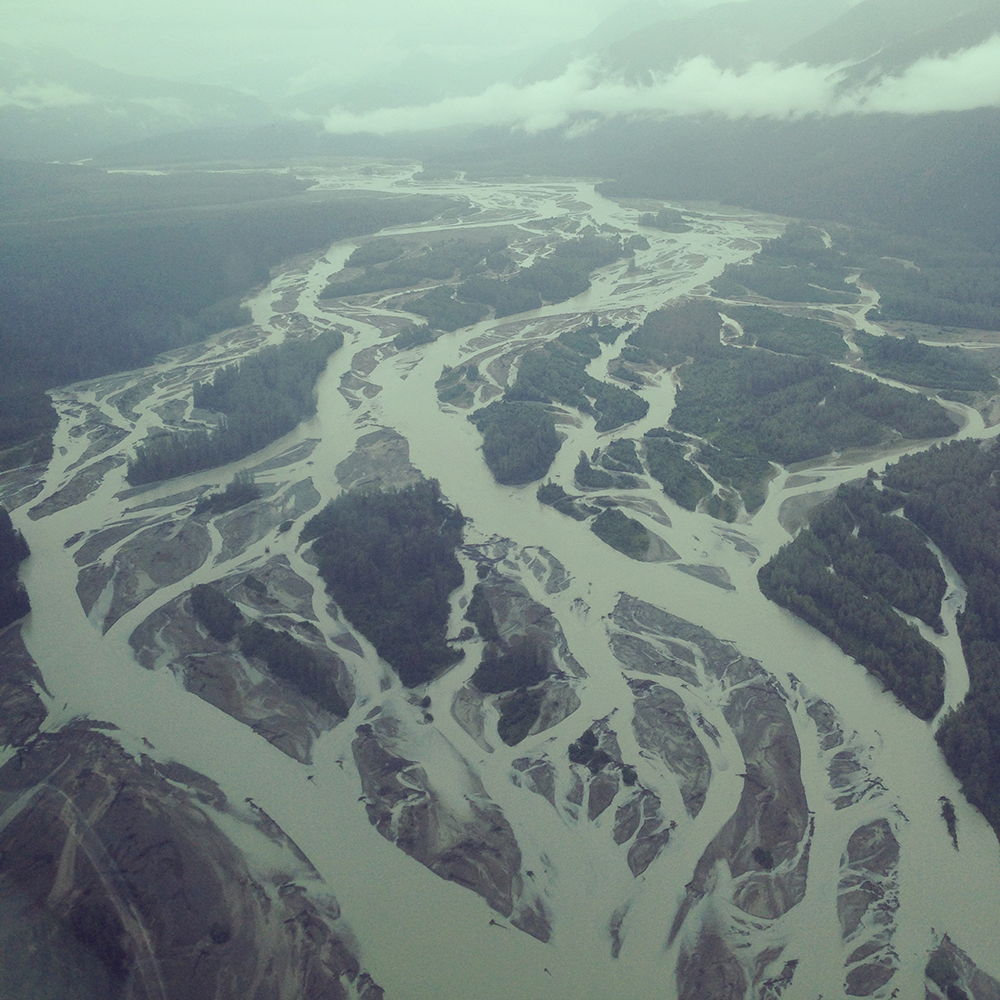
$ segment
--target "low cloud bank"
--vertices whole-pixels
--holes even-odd
[[[844,91],[840,86],[844,66],[811,67],[804,64],[784,68],[762,62],[741,73],[721,69],[705,56],[691,59],[672,72],[656,76],[650,85],[641,86],[604,78],[596,61],[576,61],[558,79],[517,87],[511,84],[496,84],[479,95],[450,98],[426,106],[387,108],[359,115],[336,109],[325,118],[326,130],[336,133],[368,132],[382,134],[464,125],[508,125],[533,134],[583,119],[644,114],[683,115],[713,112],[733,118],[762,117],[792,119],[808,115],[889,112],[920,114],[1000,106],[1000,34],[978,45],[946,57],[927,57],[916,62],[902,74]]]
[[[70,107],[93,103],[93,96],[73,90],[71,87],[56,83],[28,83],[6,90],[0,89],[0,107],[18,107],[29,110]]]

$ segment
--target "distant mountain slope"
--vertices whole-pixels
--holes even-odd
[[[817,32],[847,10],[846,0],[817,0],[808,4],[797,0],[746,0],[719,4],[683,18],[663,20],[610,45],[604,54],[606,66],[610,72],[622,71],[633,77],[652,71],[669,72],[680,62],[699,56],[707,56],[723,68],[744,69],[755,62],[776,60],[788,48]]]
[[[862,0],[852,6],[847,0],[731,0],[697,11],[658,17],[666,9],[653,2],[626,6],[602,24],[598,30],[579,42],[552,50],[523,75],[525,81],[556,78],[575,58],[598,58],[606,74],[641,81],[650,79],[653,73],[669,73],[680,64],[697,57],[707,57],[721,68],[742,72],[756,62],[842,67],[846,85],[902,71],[924,56],[949,54],[976,45],[1000,31],[1000,0]]]
[[[114,71],[54,49],[24,49],[0,43],[0,157],[23,159],[82,159],[104,147],[191,128],[224,125],[258,126],[275,118],[270,108],[254,97],[223,87],[137,77]]]
[[[880,66],[885,70],[900,70],[925,55],[947,54],[980,42],[1000,30],[1000,2],[993,0],[864,0],[811,35],[788,47],[782,54],[782,61],[787,64],[803,62],[813,65],[829,65],[847,62]]]

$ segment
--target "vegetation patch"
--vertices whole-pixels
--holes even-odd
[[[818,303],[849,303],[857,300],[856,292],[846,290],[845,280],[849,272],[839,251],[827,246],[820,230],[804,223],[792,223],[787,226],[782,237],[766,242],[750,264],[730,264],[712,284],[716,295],[731,298],[753,293],[776,301]]]
[[[26,614],[30,611],[30,601],[26,590],[18,577],[18,566],[30,553],[28,545],[20,531],[14,528],[9,513],[0,505],[0,629]]]
[[[820,360],[770,354],[752,349],[728,349],[720,356],[700,359],[686,368],[671,421],[676,428],[706,438],[721,451],[734,455],[752,455],[786,464],[804,461],[844,448],[877,446],[895,433],[905,438],[918,439],[951,435],[957,429],[942,406],[917,394],[888,386],[858,373],[847,371]]]
[[[299,540],[312,543],[318,569],[330,594],[354,625],[372,642],[380,656],[390,663],[407,687],[427,682],[462,658],[463,652],[448,645],[446,638],[450,611],[449,594],[463,582],[463,573],[455,552],[462,542],[463,518],[460,511],[443,500],[438,482],[430,479],[398,491],[343,493],[305,524]]]
[[[648,411],[648,403],[634,392],[593,378],[585,370],[587,363],[600,351],[590,331],[573,331],[578,337],[562,335],[552,343],[527,352],[521,360],[516,381],[506,394],[506,399],[542,402],[560,402],[595,417],[595,428],[599,431],[611,430],[644,417]]]
[[[529,690],[521,688],[501,698],[498,705],[500,716],[497,723],[497,733],[507,746],[514,746],[526,737],[537,720],[540,712],[544,691],[539,688]]]
[[[227,598],[216,588],[207,584],[198,584],[191,590],[191,608],[197,619],[213,638],[220,642],[227,643],[233,640],[244,619],[236,604]]]
[[[256,485],[253,473],[248,470],[240,470],[222,492],[212,493],[200,499],[197,503],[194,511],[195,515],[206,514],[215,515],[230,511],[258,499],[261,495],[260,487]]]
[[[642,560],[648,552],[650,541],[649,532],[641,523],[629,517],[616,508],[610,508],[601,512],[590,524],[591,531],[607,544],[633,559]]]
[[[540,503],[554,507],[558,511],[579,521],[586,520],[595,510],[578,502],[576,498],[571,497],[559,484],[549,482],[537,488],[536,497]]]
[[[551,650],[530,636],[518,635],[506,642],[498,641],[488,644],[484,650],[481,661],[472,675],[471,682],[480,692],[494,694],[532,686],[543,682],[555,670]]]
[[[288,633],[268,628],[257,622],[251,622],[239,630],[240,649],[245,655],[263,660],[272,675],[290,684],[325,710],[341,717],[347,717],[349,708],[336,686],[334,672],[320,662],[315,653]]]
[[[863,351],[865,365],[873,372],[908,384],[926,386],[960,392],[996,391],[998,382],[976,353],[957,347],[937,347],[922,343],[914,334],[899,338],[887,335],[878,337],[859,331],[856,335],[856,342]]]
[[[491,607],[482,583],[477,583],[474,587],[464,618],[475,625],[480,635],[484,640],[491,641],[499,639],[499,634]]]
[[[808,529],[804,529],[757,572],[761,593],[817,628],[884,683],[912,713],[925,720],[933,718],[943,703],[944,665],[940,652],[896,612],[896,607],[942,630],[940,608],[946,585],[942,569],[917,528],[888,513],[902,503],[899,495],[891,491],[878,491],[869,481],[864,488],[841,488],[834,499],[814,510]]]
[[[446,403],[465,408],[469,407],[473,404],[475,391],[483,381],[476,364],[454,367],[444,366],[441,377],[436,381],[435,386],[439,402]]]
[[[700,500],[709,495],[713,489],[713,484],[698,467],[686,459],[687,447],[676,442],[667,437],[647,434],[644,438],[644,448],[647,465],[652,476],[661,483],[664,493],[685,509],[695,510]]]
[[[483,435],[482,454],[497,483],[507,485],[522,485],[539,479],[547,473],[561,445],[561,441],[556,433],[554,417],[548,409],[538,404],[500,400],[474,412],[469,418]]]
[[[961,441],[905,457],[885,471],[884,484],[903,494],[905,516],[923,530],[942,550],[962,578],[967,590],[966,606],[958,618],[958,629],[969,674],[969,691],[963,703],[947,712],[935,736],[951,769],[960,780],[964,794],[980,810],[1000,836],[1000,498],[995,482],[1000,473],[1000,458],[995,443],[986,448],[978,441]]]
[[[219,370],[211,382],[196,384],[193,395],[194,406],[223,414],[223,418],[217,429],[179,432],[152,438],[137,448],[135,457],[129,460],[127,478],[131,485],[151,483],[228,463],[251,454],[292,430],[298,423],[314,414],[316,409],[314,386],[330,355],[343,344],[343,334],[329,329],[309,341],[295,340],[263,349],[258,353]]]
[[[840,328],[828,322],[802,317],[789,317],[775,310],[755,305],[751,306],[726,306],[724,310],[726,315],[741,325],[745,343],[778,353],[823,357],[833,360],[843,359],[847,349]]]
[[[488,309],[480,303],[462,301],[455,298],[454,290],[446,286],[442,285],[406,303],[405,310],[426,317],[430,328],[448,332],[474,324],[487,315]]]

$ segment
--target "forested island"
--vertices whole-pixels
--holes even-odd
[[[939,546],[961,576],[967,590],[966,604],[957,621],[969,675],[970,689],[961,706],[947,713],[935,735],[949,765],[961,781],[963,790],[1000,835],[1000,527],[1000,500],[996,485],[1000,470],[1000,459],[995,442],[986,447],[975,441],[961,441],[899,459],[883,476],[886,487],[902,493],[904,514]]]
[[[944,574],[919,529],[892,514],[902,506],[904,497],[892,489],[878,490],[870,479],[863,487],[840,487],[835,497],[816,509],[803,529],[758,571],[758,581],[763,595],[785,607],[832,639],[838,646],[876,676],[915,715],[929,721],[943,705],[944,665],[940,652],[918,633],[918,629],[899,615],[896,608],[942,631],[940,611],[945,589]]]
[[[586,372],[586,365],[600,354],[599,337],[606,332],[592,320],[591,325],[562,333],[551,342],[526,352],[521,361],[515,381],[505,392],[503,399],[473,413],[469,418],[483,434],[483,456],[497,483],[519,485],[539,480],[547,472],[561,444],[555,429],[555,418],[549,406],[554,403],[568,405],[595,419],[595,430],[613,430],[642,418],[648,411],[648,403],[632,390],[595,379]]]
[[[343,333],[328,329],[311,339],[296,339],[266,348],[241,361],[218,370],[210,381],[195,385],[193,396],[194,407],[223,415],[217,427],[163,434],[153,437],[137,448],[128,465],[127,479],[132,486],[154,482],[225,464],[251,454],[285,434],[317,411],[314,386],[330,355],[343,345]]]
[[[961,441],[906,456],[887,468],[879,484],[873,475],[864,485],[841,487],[835,498],[816,509],[806,527],[757,573],[762,592],[823,632],[874,674],[918,717],[932,719],[942,704],[943,666],[940,655],[896,610],[917,617],[938,630],[945,583],[940,564],[925,543],[924,534],[937,544],[961,576],[969,595],[957,621],[971,686],[963,703],[947,713],[934,735],[965,793],[1000,835],[1000,531],[1000,499],[997,492],[1000,459],[995,442]]]
[[[311,543],[317,566],[329,592],[356,628],[371,641],[380,656],[390,663],[406,686],[423,684],[461,659],[464,653],[446,642],[451,592],[463,583],[463,572],[454,552],[461,545],[464,520],[460,511],[445,502],[438,483],[431,479],[397,491],[357,490],[341,494],[304,525],[299,541]]]

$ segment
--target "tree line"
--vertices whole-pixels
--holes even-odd
[[[0,505],[0,629],[28,613],[30,609],[30,603],[26,589],[18,577],[18,566],[30,553],[28,545],[20,531],[14,528],[9,513]]]
[[[958,629],[969,674],[969,691],[963,703],[947,713],[935,736],[952,771],[956,774],[968,799],[979,808],[1000,837],[1000,499],[997,482],[1000,477],[1000,454],[994,441],[985,446],[975,440],[955,442],[901,459],[884,474],[884,483],[904,495],[904,514],[931,537],[955,567],[967,589],[966,605],[958,617]]]
[[[129,484],[138,485],[163,480],[228,463],[251,454],[292,430],[298,423],[314,414],[316,409],[314,386],[330,355],[343,344],[343,333],[327,330],[310,340],[294,340],[266,348],[218,371],[210,382],[198,383],[193,390],[194,407],[221,413],[222,419],[214,430],[180,431],[151,438],[137,447],[135,456],[129,460],[127,476]]]
[[[379,655],[393,667],[405,685],[412,687],[426,682],[461,659],[464,653],[448,644],[449,594],[463,582],[463,572],[455,553],[462,542],[464,519],[460,511],[446,503],[436,480],[429,479],[397,491],[352,491],[339,496],[305,524],[299,540],[310,542],[328,592],[355,627],[371,641]]]
[[[336,674],[320,662],[314,651],[287,632],[269,628],[256,621],[246,622],[237,605],[212,585],[203,584],[194,586],[190,595],[192,611],[209,634],[219,642],[228,643],[237,640],[240,651],[246,656],[262,660],[269,673],[290,685],[324,709],[342,717],[348,716],[349,708],[336,686]]]
[[[328,245],[337,239],[431,217],[454,203],[430,196],[332,198],[326,201],[300,195],[301,182],[274,184],[249,175],[227,176],[221,191],[217,175],[208,173],[143,178],[139,185],[131,176],[74,168],[75,181],[53,190],[56,203],[36,195],[56,166],[38,164],[23,174],[2,165],[4,230],[0,253],[0,358],[0,453],[0,467],[48,459],[56,416],[44,391],[51,387],[145,365],[158,354],[249,320],[239,303],[254,287],[268,282],[271,268],[294,254]]]
[[[807,528],[803,529],[758,571],[758,583],[764,596],[781,605],[823,633],[876,677],[915,715],[929,721],[943,704],[944,664],[941,653],[893,609],[896,601],[918,608],[938,626],[944,574],[917,550],[926,548],[916,536],[875,527],[880,518],[892,520],[891,515],[879,513],[877,501],[870,497],[854,505],[841,490],[835,501],[818,509]]]

